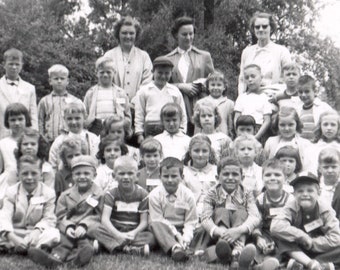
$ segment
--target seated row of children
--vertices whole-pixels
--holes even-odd
[[[161,183],[149,193],[138,184],[138,170],[137,163],[132,157],[122,156],[115,159],[114,172],[117,185],[105,192],[95,183],[97,162],[93,157],[86,155],[75,156],[71,161],[71,171],[75,185],[62,193],[59,198],[54,212],[55,192],[41,181],[42,173],[42,161],[36,157],[25,153],[18,161],[18,172],[19,182],[8,188],[0,214],[0,226],[1,248],[3,252],[11,251],[21,254],[27,254],[30,259],[49,268],[71,262],[77,266],[82,266],[90,262],[98,247],[112,254],[119,252],[146,256],[158,246],[176,261],[187,261],[190,254],[202,255],[208,263],[217,262],[230,265],[230,269],[278,269],[281,263],[287,265],[287,269],[335,269],[340,266],[340,234],[339,221],[336,216],[339,211],[339,196],[335,191],[339,189],[338,181],[340,174],[340,154],[336,149],[328,148],[321,152],[319,159],[321,181],[310,173],[301,173],[289,183],[293,188],[293,194],[284,190],[286,166],[278,159],[269,159],[264,163],[262,176],[265,189],[255,200],[254,194],[243,182],[242,166],[235,157],[223,157],[217,165],[216,183],[205,190],[200,211],[193,191],[185,186],[183,164],[180,160],[172,157],[165,158],[159,166]],[[334,198],[330,204],[330,196]]]

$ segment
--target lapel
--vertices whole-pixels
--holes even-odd
[[[8,90],[9,91],[11,90],[7,88],[7,83],[4,75],[0,80],[0,94],[2,98],[1,99],[6,101],[7,103],[4,108],[4,109],[6,108],[8,104],[15,102],[11,100],[7,94]]]
[[[192,79],[194,76],[194,68],[197,61],[197,54],[192,51],[196,49],[193,47],[191,51],[189,53],[190,63],[188,72],[187,77],[187,82],[191,82],[194,80]]]
[[[125,66],[124,67],[123,55],[122,50],[120,46],[118,46],[117,49],[117,65],[118,73],[119,83],[115,83],[118,85],[119,85],[123,86]],[[130,55],[131,57],[131,53],[130,51]],[[134,49],[133,47],[132,50]]]
[[[26,220],[28,220],[34,209],[35,209],[38,204],[37,205],[33,204],[32,203],[28,204],[27,200],[27,196],[25,191],[19,193],[25,197],[23,199],[27,206],[27,203],[28,205],[28,206],[26,214]],[[42,187],[41,183],[39,183],[36,189],[33,193],[33,197],[31,198],[31,202],[33,198],[36,198],[42,196]],[[22,187],[23,186],[19,187],[22,188]]]

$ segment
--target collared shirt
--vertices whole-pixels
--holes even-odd
[[[252,190],[256,196],[260,194],[262,191],[264,184],[263,185],[262,174],[262,167],[258,166],[254,161],[253,165],[247,168],[243,168],[242,170],[244,178],[243,179],[242,184],[250,190]]]
[[[248,217],[241,226],[246,227],[250,233],[260,224],[261,218],[255,203],[255,199],[252,191],[245,189],[240,183],[237,188],[233,193],[229,194],[225,192],[221,184],[217,184],[209,190],[207,194],[204,199],[203,209],[202,216],[202,225],[206,231],[210,233],[213,232],[217,225],[213,222],[213,217],[215,209],[220,208],[225,208],[232,211],[239,209],[244,209],[248,212]]]
[[[159,166],[151,172],[148,172],[145,166],[144,168],[143,168],[138,171],[138,173],[139,175],[137,184],[144,188],[145,189],[149,192],[156,187],[162,184],[160,177],[160,168]]]
[[[182,184],[179,184],[177,191],[173,194],[169,194],[165,189],[163,185],[156,187],[149,195],[149,204],[150,222],[161,222],[167,225],[172,230],[174,237],[178,232],[176,228],[183,228],[183,238],[186,242],[190,242],[193,237],[193,233],[198,220],[195,201],[193,193],[186,187]]]
[[[177,87],[168,83],[161,89],[156,86],[153,81],[152,82],[144,86],[137,92],[135,108],[135,132],[136,134],[144,132],[144,123],[147,122],[161,123],[160,114],[161,109],[164,105],[170,102],[174,102],[178,104],[182,108],[183,115],[180,127],[183,131],[186,131],[187,121],[186,113],[183,97],[181,93]]]
[[[107,191],[111,189],[115,188],[119,185],[118,184],[117,180],[114,179],[113,173],[113,169],[109,168],[106,164],[100,164],[96,170],[97,174],[96,178],[94,179],[94,183],[96,183],[103,191]]]
[[[67,104],[73,103],[77,103],[81,104],[85,107],[82,101],[74,96],[66,92],[64,94],[60,95],[52,91],[52,93],[43,97],[40,101],[38,105],[38,113],[39,131],[49,139],[49,141],[55,141],[56,137],[60,135],[62,130],[67,130],[67,126],[64,120],[64,110]]]
[[[185,134],[181,131],[175,134],[171,134],[165,130],[164,132],[160,134],[155,136],[154,139],[158,140],[161,143],[162,147],[163,156],[164,158],[169,157],[175,157],[179,159],[179,160],[183,160],[184,157],[189,148],[190,138],[190,137]],[[173,146],[176,145],[176,147]]]
[[[190,62],[190,58],[188,53],[191,51],[192,47],[191,46],[188,50],[184,50],[178,47],[178,49],[177,47],[178,52],[181,56],[178,63],[178,68],[180,72],[183,79],[183,82],[187,82],[187,75],[189,70]]]
[[[328,205],[331,206],[332,204],[334,193],[336,189],[337,185],[338,184],[340,179],[333,185],[326,185],[324,181],[324,177],[322,176],[321,175],[320,184],[320,200],[321,200]]]

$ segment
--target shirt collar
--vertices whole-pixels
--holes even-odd
[[[202,172],[206,174],[209,173],[210,169],[211,171],[212,164],[211,164],[208,162],[206,166],[202,168],[198,169],[193,167],[191,164],[192,163],[191,161],[188,165],[189,168],[195,172]]]
[[[168,131],[164,130],[164,135],[168,136],[169,137],[183,137],[186,135],[180,130],[175,134],[170,134]]]
[[[60,96],[67,97],[68,96],[68,92],[67,91],[61,95],[56,93],[55,91],[52,91],[51,95],[52,93],[52,96]]]
[[[225,191],[221,184],[219,184],[220,186],[220,191],[223,198],[227,198],[227,196],[231,196],[234,197],[238,189],[238,185],[235,190],[231,193],[230,194]]]
[[[13,86],[16,85],[14,86],[18,86],[19,82],[19,78],[18,78],[15,80],[11,80],[6,77],[6,83]]]
[[[192,46],[190,46],[188,50],[184,50],[179,47],[177,47],[178,53],[182,55],[183,54],[190,52],[192,50]]]
[[[256,46],[256,51],[266,50],[270,50],[270,46],[271,47],[273,43],[274,42],[270,41],[269,42],[266,46],[262,47],[260,47],[257,43]]]

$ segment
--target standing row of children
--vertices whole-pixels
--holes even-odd
[[[338,114],[316,98],[315,80],[308,76],[299,76],[299,70],[294,63],[283,68],[283,77],[287,83],[287,90],[275,97],[279,109],[272,127],[277,127],[278,135],[267,139],[272,110],[267,98],[261,91],[261,69],[255,65],[245,67],[245,78],[249,91],[238,98],[235,105],[223,95],[225,84],[223,73],[217,71],[209,75],[206,85],[210,95],[197,103],[193,118],[199,134],[191,138],[185,135],[186,119],[183,99],[178,89],[169,83],[173,64],[164,56],[154,60],[154,82],[138,91],[135,106],[135,133],[141,145],[139,151],[124,143],[131,132],[130,106],[126,94],[112,83],[113,66],[110,59],[100,57],[96,64],[99,83],[87,92],[83,103],[67,93],[68,71],[64,66],[55,65],[48,71],[53,92],[41,100],[38,107],[40,132],[53,142],[49,153],[43,136],[31,128],[30,110],[20,103],[10,104],[6,109],[4,123],[12,134],[0,142],[2,172],[1,176],[3,207],[0,214],[4,216],[0,229],[6,248],[14,246],[18,252],[28,252],[33,260],[49,266],[58,265],[65,261],[72,261],[79,266],[88,263],[94,252],[92,241],[96,238],[111,254],[120,251],[146,254],[157,244],[176,261],[186,260],[189,248],[197,255],[204,254],[209,262],[219,260],[235,269],[248,269],[256,260],[255,269],[276,269],[282,257],[266,256],[273,253],[291,257],[287,268],[301,265],[311,269],[331,269],[331,262],[337,263],[338,251],[326,253],[339,245],[339,224],[331,207],[339,207],[336,190],[339,173],[338,137],[340,125]],[[47,201],[56,200],[37,179],[55,189],[58,198],[55,217],[45,217],[44,226],[36,225],[49,211],[44,210]],[[54,233],[47,244],[38,242],[45,239],[42,235],[46,228],[55,228],[57,220],[61,234]],[[321,181],[310,175],[296,176],[301,169],[320,173]],[[14,49],[9,54],[8,61],[23,61]],[[101,138],[85,129],[97,126],[101,131]],[[24,212],[17,212],[18,195],[22,197]],[[146,165],[136,174],[139,160]],[[327,202],[316,200],[321,188],[321,195]],[[37,217],[25,214],[37,209]],[[255,244],[245,245],[251,235]],[[261,168],[264,158],[277,158],[266,162]],[[232,142],[230,138],[235,131],[237,138]],[[265,256],[258,256],[257,247]],[[23,230],[22,234],[16,233],[16,229]],[[308,139],[318,141],[314,145]],[[329,195],[335,195],[331,203]],[[101,160],[99,166],[94,158]],[[144,232],[149,225],[150,232]],[[22,195],[37,197],[33,199]],[[293,242],[300,244],[292,247]],[[143,139],[151,135],[156,137]]]

